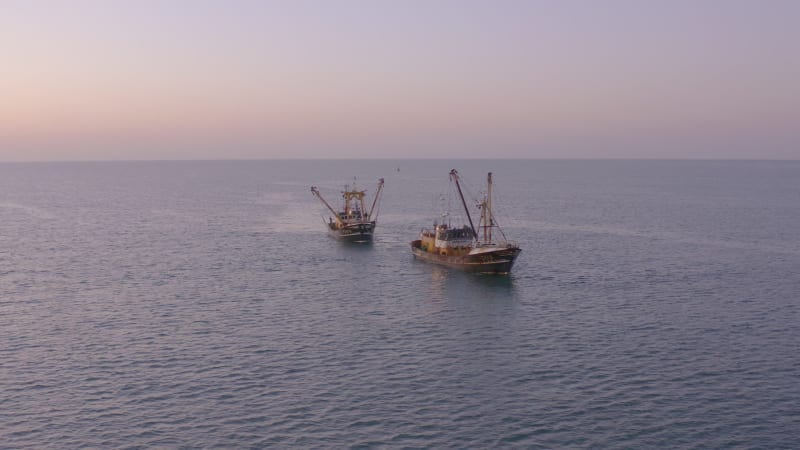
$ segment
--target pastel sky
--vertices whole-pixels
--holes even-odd
[[[59,160],[302,158],[735,158],[800,159],[800,0],[551,0],[255,1],[107,0],[0,1],[0,161]]]

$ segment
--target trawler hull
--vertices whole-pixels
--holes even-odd
[[[376,223],[374,221],[369,223],[348,225],[342,228],[337,228],[335,225],[329,226],[329,235],[334,238],[343,242],[364,243],[368,243],[373,241],[374,231]]]
[[[447,256],[429,252],[422,249],[421,240],[416,240],[411,243],[413,255],[419,259],[428,262],[442,265],[473,273],[505,275],[509,274],[517,257],[521,251],[518,247],[514,247],[500,248],[475,254],[460,256]]]

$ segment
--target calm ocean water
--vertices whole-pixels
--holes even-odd
[[[425,448],[796,448],[800,442],[800,162],[620,161],[301,161],[71,163],[0,164],[0,448],[147,448],[151,447],[276,448],[420,447]],[[453,167],[478,190],[486,171],[493,171],[505,229],[524,249],[510,278],[468,275],[413,260],[407,243],[438,216],[437,200]],[[354,176],[371,192],[378,176],[387,179],[376,239],[372,246],[345,246],[326,237],[320,216],[325,212],[308,190],[315,183],[333,200],[339,187]]]

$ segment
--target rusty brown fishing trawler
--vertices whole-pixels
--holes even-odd
[[[521,250],[516,244],[508,241],[497,223],[492,212],[492,173],[488,173],[486,194],[478,204],[480,211],[480,219],[477,229],[474,225],[462,190],[458,172],[454,168],[450,173],[450,180],[454,183],[469,224],[454,229],[449,223],[439,224],[435,222],[432,230],[423,229],[420,233],[420,239],[411,242],[412,252],[418,259],[476,273],[505,275],[509,274]]]
[[[348,242],[365,243],[372,242],[377,220],[384,181],[382,177],[378,182],[377,189],[370,208],[366,209],[365,204],[366,190],[357,190],[355,180],[352,185],[345,185],[344,191],[342,191],[343,205],[340,211],[336,211],[322,196],[316,186],[311,186],[311,191],[332,214],[326,223],[329,235],[339,240]]]

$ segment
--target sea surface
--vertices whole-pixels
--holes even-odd
[[[338,161],[122,162],[0,164],[0,448],[63,449],[92,448],[797,448],[800,443],[800,161],[703,161],[412,160]],[[487,171],[494,173],[498,218],[505,232],[524,249],[510,277],[470,275],[413,260],[408,243],[442,215],[450,168],[457,168],[473,194],[479,192]],[[313,183],[336,205],[342,185],[354,180],[371,195],[380,176],[386,183],[374,245],[346,245],[330,239],[324,231],[325,209],[308,190]]]

